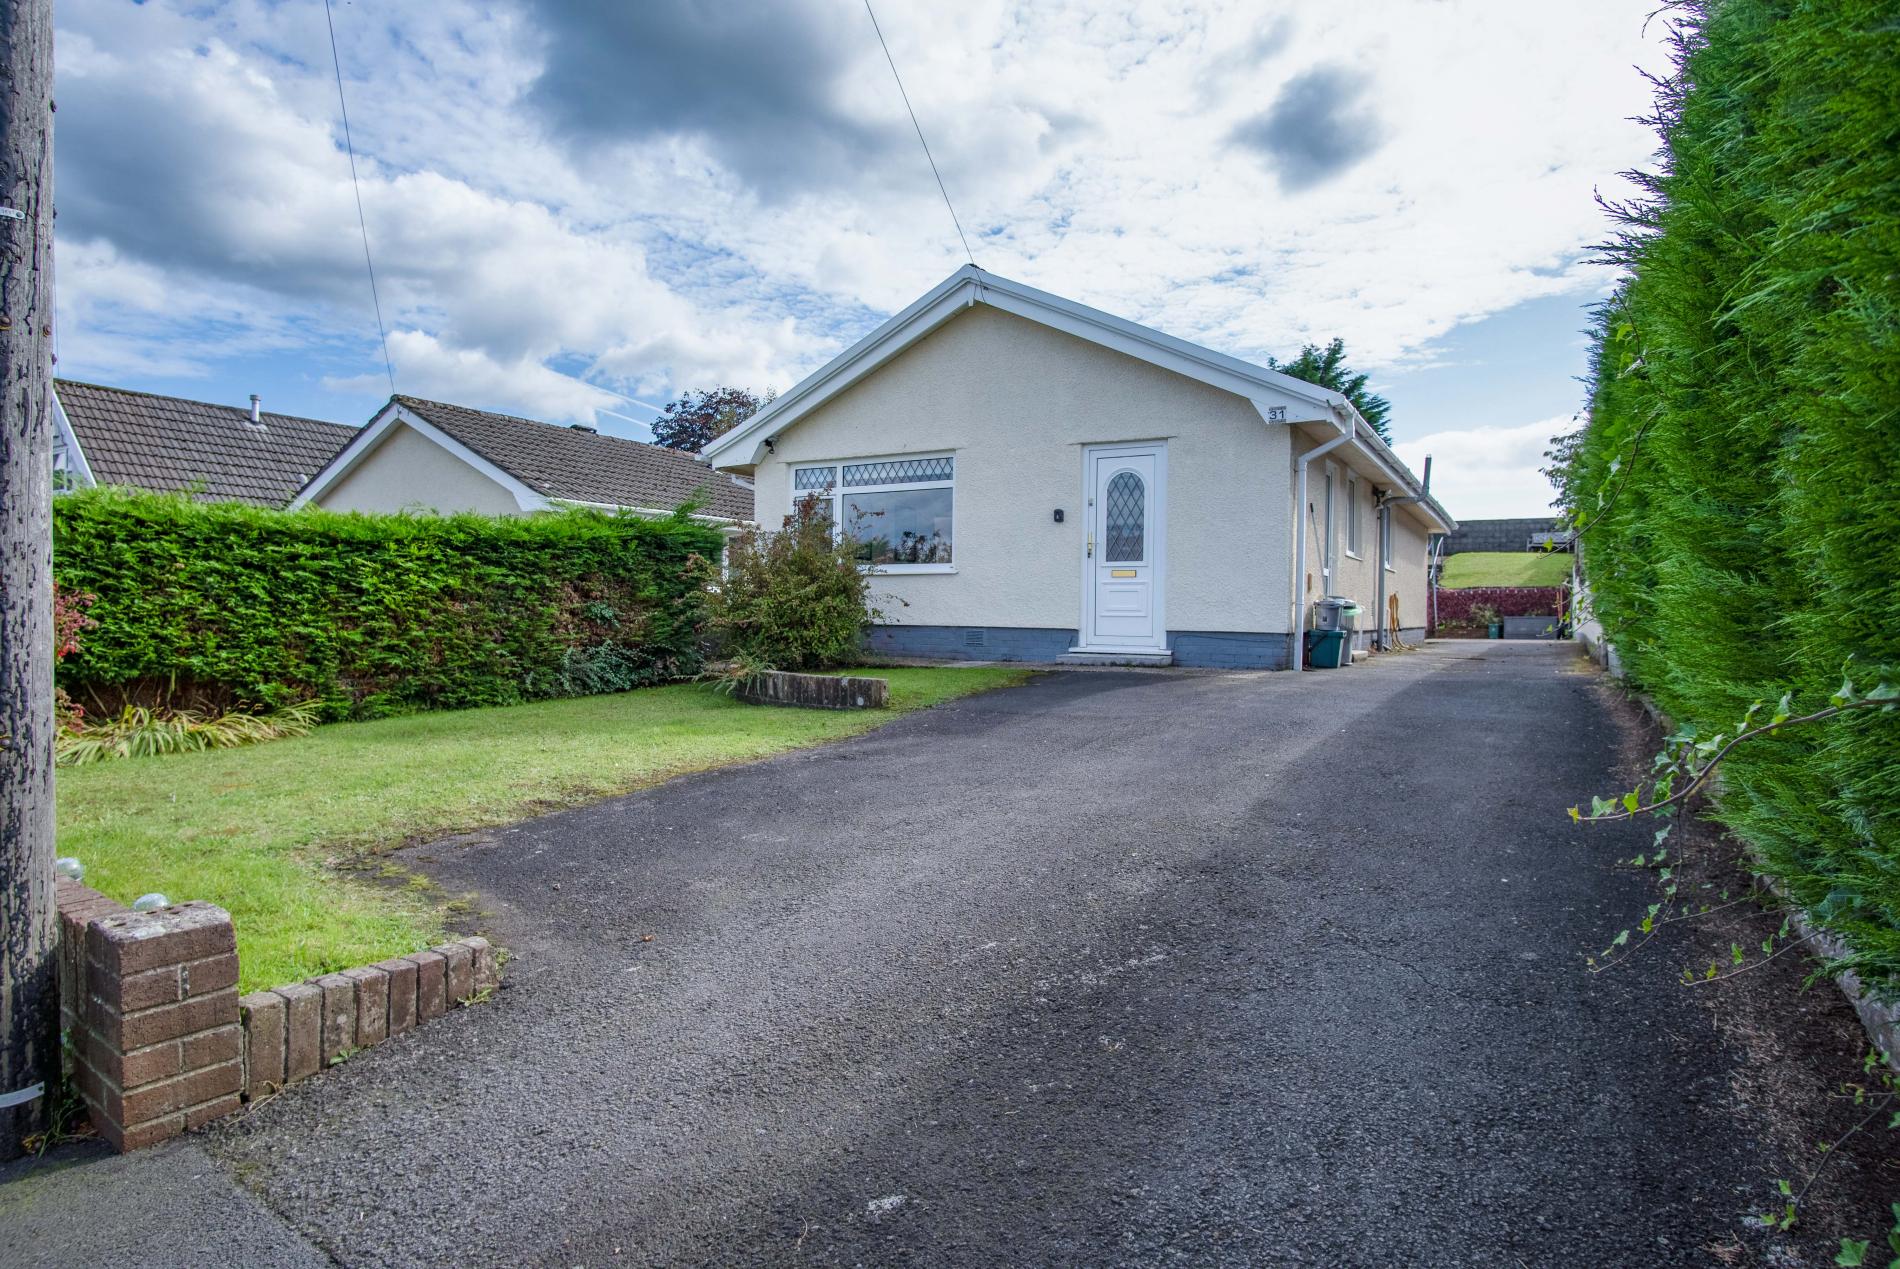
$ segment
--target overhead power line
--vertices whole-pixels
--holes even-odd
[[[366,268],[380,342],[392,396],[397,392],[376,282],[354,155],[331,9],[331,0],[324,0],[324,7],[348,158],[365,257]]]
[[[865,0],[865,6],[890,67],[902,98],[941,194],[971,265],[976,263],[961,225],[947,192],[943,180],[931,154],[915,112],[909,100],[898,71],[869,0]]]

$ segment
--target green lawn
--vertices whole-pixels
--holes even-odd
[[[442,938],[442,914],[425,890],[359,881],[328,865],[415,838],[503,823],[645,786],[676,775],[866,732],[897,714],[970,693],[1021,682],[1027,672],[1002,668],[920,669],[875,670],[890,683],[892,709],[880,712],[826,712],[745,705],[695,683],[619,694],[325,726],[306,737],[246,748],[102,762],[58,772],[59,850],[85,864],[87,883],[124,902],[154,890],[174,900],[205,899],[231,910],[237,927],[243,991],[265,988],[415,950]]]
[[[1553,586],[1565,584],[1569,576],[1572,558],[1569,552],[1528,552],[1463,552],[1446,558],[1441,583],[1445,588],[1464,588],[1490,586]]]

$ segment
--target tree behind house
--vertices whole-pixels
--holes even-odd
[[[721,387],[711,390],[690,391],[668,404],[651,425],[655,443],[661,446],[695,452],[754,414],[776,394],[768,390],[763,399],[741,388]]]
[[[1267,360],[1271,368],[1307,383],[1335,391],[1347,397],[1377,434],[1389,444],[1392,440],[1389,430],[1390,403],[1383,397],[1365,390],[1369,375],[1355,372],[1346,365],[1343,339],[1336,337],[1324,348],[1313,344],[1305,345],[1296,358],[1283,362],[1269,356]]]

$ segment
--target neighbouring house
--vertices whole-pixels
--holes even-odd
[[[753,479],[759,524],[777,525],[799,498],[813,497],[859,541],[878,578],[886,620],[871,631],[872,649],[894,655],[1050,661],[1077,659],[1253,668],[1298,667],[1301,641],[1322,595],[1346,595],[1367,610],[1356,642],[1368,645],[1396,594],[1404,637],[1421,638],[1427,617],[1427,538],[1458,526],[1341,395],[967,266],[702,452],[714,467]]]
[[[189,494],[207,501],[232,500],[280,509],[356,435],[356,427],[261,411],[254,395],[248,409],[60,379],[54,385],[54,488],[58,490],[107,485]]]
[[[608,435],[578,425],[567,427],[397,394],[310,479],[290,502],[293,507],[311,504],[338,511],[400,512],[408,509],[518,516],[561,506],[583,506],[647,515],[667,515],[688,499],[699,501],[698,518],[736,530],[753,517],[753,492],[747,481],[714,469],[691,454]]]

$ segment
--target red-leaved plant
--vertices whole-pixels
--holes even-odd
[[[56,663],[80,650],[82,632],[97,626],[98,622],[88,614],[87,610],[95,599],[94,594],[63,589],[55,581],[53,606],[54,652]],[[55,689],[55,712],[57,723],[62,728],[82,726],[84,711],[61,689]]]

